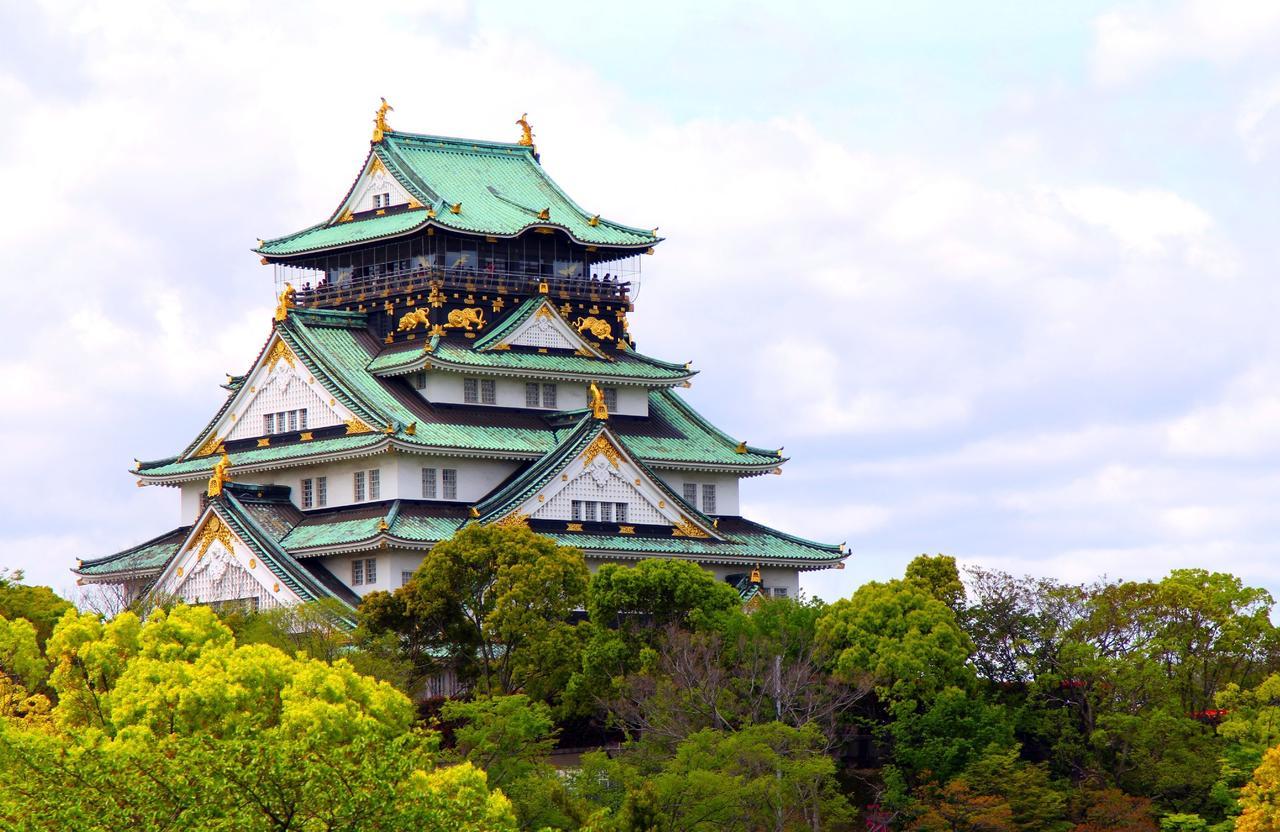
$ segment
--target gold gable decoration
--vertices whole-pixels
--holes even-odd
[[[709,535],[689,520],[687,517],[682,516],[673,525],[673,536],[678,537],[684,537],[704,539],[709,538]]]
[[[372,428],[358,418],[353,417],[344,421],[347,435],[373,432]]]
[[[603,392],[595,382],[590,382],[588,390],[589,405],[592,411],[594,418],[601,421],[606,421],[609,417],[608,409],[605,402]],[[597,441],[604,438],[600,437]]]
[[[197,557],[202,559],[214,541],[220,542],[228,552],[233,552],[233,540],[230,530],[216,514],[211,512],[208,518],[197,535],[193,538],[188,550],[198,548]]]
[[[372,136],[372,142],[377,143],[381,142],[385,133],[391,130],[386,120],[386,113],[395,109],[382,97],[381,104],[376,113],[374,121],[375,125]]]
[[[295,306],[296,291],[292,285],[286,282],[283,290],[278,298],[278,303],[274,315],[274,320],[277,322],[285,321],[288,315],[288,311]]]
[[[195,457],[203,457],[218,452],[224,442],[214,431],[209,437],[196,451],[193,455]]]
[[[521,512],[514,512],[494,522],[492,525],[503,528],[515,528],[519,527],[528,528],[529,515]]]
[[[282,339],[277,339],[274,345],[268,354],[267,361],[268,371],[273,372],[279,362],[283,360],[292,368],[296,368],[296,360],[291,349],[285,343]]]
[[[598,436],[588,447],[584,453],[584,468],[591,465],[596,456],[603,455],[614,468],[619,468],[621,460],[621,453],[603,434]]]

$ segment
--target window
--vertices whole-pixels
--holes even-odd
[[[425,389],[426,385],[426,378],[427,374],[423,372],[410,373],[409,380],[413,388],[419,390]]]
[[[492,405],[496,403],[496,381],[487,379],[480,382],[480,399],[482,404],[487,404]]]
[[[373,469],[368,472],[369,500],[380,500],[380,469]]]
[[[437,469],[433,468],[422,468],[422,497],[425,499],[437,499]]]
[[[327,477],[316,477],[316,503],[317,507],[323,507],[327,506]]]
[[[302,508],[307,509],[314,507],[314,483],[313,479],[307,478],[301,480],[301,490]]]
[[[442,469],[443,499],[450,500],[457,500],[457,469]]]
[[[354,502],[366,501],[366,475],[364,471],[354,472],[353,480]]]
[[[357,559],[352,561],[352,586],[366,585],[376,583],[377,579],[377,562],[376,558],[369,558],[367,559]]]
[[[617,388],[606,387],[602,389],[603,400],[608,411],[612,413],[617,410],[618,392]]]
[[[615,504],[615,521],[621,524],[627,522],[627,503],[620,502]]]
[[[533,408],[557,408],[557,384],[526,383],[526,406]]]
[[[688,504],[696,508],[697,502],[698,487],[696,483],[689,483],[687,482],[683,484],[683,498]]]
[[[390,201],[390,192],[386,193],[378,193],[373,195],[373,207],[376,209],[389,207]]]
[[[412,579],[414,573],[411,571],[401,571],[401,587],[409,584]]]
[[[478,392],[479,384],[479,380],[472,378],[464,378],[464,393],[463,397],[465,403],[479,403],[479,396]]]
[[[591,522],[595,522],[597,519],[597,515],[598,503],[594,501],[585,501],[584,505],[585,511],[584,520]]]
[[[573,500],[571,504],[571,520],[576,521],[582,521],[582,500]]]
[[[773,597],[778,598],[786,598],[788,595],[788,591],[786,587],[774,587],[773,590]]]
[[[713,484],[702,484],[702,511],[707,514],[715,514],[717,510],[716,505],[716,486]]]
[[[263,419],[264,435],[268,435],[305,430],[307,426],[307,408],[264,414]]]

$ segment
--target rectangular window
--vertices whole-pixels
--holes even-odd
[[[414,389],[423,390],[426,386],[426,372],[418,372],[410,375],[410,382]]]
[[[316,477],[316,503],[317,507],[323,507],[327,506],[327,477]]]
[[[352,581],[351,579],[352,586],[359,586],[365,584],[364,571],[364,559],[357,559],[352,561],[351,567]]]
[[[607,523],[613,522],[613,504],[609,502],[600,502],[600,521]]]
[[[702,509],[705,514],[714,514],[717,512],[716,491],[716,486],[713,484],[702,484]]]
[[[542,408],[557,408],[557,386],[554,384],[542,384]]]
[[[582,521],[582,500],[572,500],[571,505],[571,521]]]
[[[464,403],[479,403],[479,395],[478,391],[479,385],[479,379],[467,378],[464,381]]]
[[[481,399],[481,403],[492,405],[496,403],[496,382],[493,380],[481,380],[480,385]]]
[[[369,584],[376,583],[377,579],[377,560],[372,558],[365,560],[365,581]]]
[[[442,475],[443,499],[450,500],[457,500],[457,469],[442,469]]]
[[[537,383],[526,383],[526,406],[532,408],[536,408],[540,406],[540,385]]]
[[[595,501],[585,501],[584,504],[585,512],[584,519],[589,522],[595,522],[597,519],[597,513],[598,503]]]
[[[288,431],[292,432],[298,430],[298,410],[292,410],[288,412]]]
[[[697,484],[687,482],[683,484],[683,498],[688,504],[696,508],[697,504],[697,497],[698,493]]]
[[[264,422],[264,435],[269,435],[274,433],[274,413],[268,413],[263,416]]]
[[[299,430],[307,430],[307,409],[305,408],[298,411],[299,415]]]
[[[414,573],[411,571],[401,571],[401,587],[409,584],[412,579]]]
[[[373,469],[368,472],[369,500],[380,500],[380,469]]]
[[[618,523],[627,523],[627,503],[620,502],[615,504],[615,518]]]
[[[302,508],[307,509],[314,507],[314,484],[312,478],[301,479],[301,486]]]
[[[602,389],[603,400],[608,411],[612,413],[617,410],[618,392],[617,388],[606,387]]]
[[[433,468],[422,468],[422,495],[424,499],[437,499],[437,469]]]
[[[353,476],[353,480],[354,502],[366,501],[366,476],[364,471],[356,471]]]
[[[286,412],[278,412],[276,416],[275,433],[282,433],[286,431],[286,420],[287,416]]]
[[[778,598],[786,598],[788,595],[788,591],[786,587],[775,587],[773,590],[773,597]]]

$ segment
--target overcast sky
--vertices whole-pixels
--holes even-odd
[[[897,575],[914,554],[946,552],[967,562],[1068,579],[1156,576],[1183,565],[1225,570],[1280,592],[1280,345],[1275,268],[1280,247],[1280,5],[1274,2],[1062,3],[836,2],[796,14],[780,3],[258,3],[254,2],[0,4],[0,327],[0,564],[69,592],[74,558],[104,555],[174,527],[179,517],[176,489],[135,487],[129,464],[182,450],[222,400],[224,373],[244,372],[269,331],[272,277],[249,248],[327,217],[358,172],[379,95],[392,102],[395,129],[511,141],[528,110],[547,171],[588,210],[668,237],[646,266],[632,330],[642,351],[701,369],[688,399],[730,433],[792,456],[783,474],[744,481],[743,513],[791,532],[853,547],[847,570],[806,575],[805,590],[833,600],[869,579]]]

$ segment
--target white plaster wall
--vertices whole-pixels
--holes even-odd
[[[265,436],[263,415],[305,408],[307,412],[307,431],[339,424],[343,421],[322,396],[324,391],[308,373],[291,368],[285,360],[279,360],[273,372],[267,372],[265,367],[254,375],[251,395],[247,405],[240,405],[241,412],[227,438],[234,440]]]
[[[526,409],[525,385],[533,379],[516,379],[438,371],[428,371],[426,375],[426,386],[417,392],[429,401],[454,404],[465,404],[463,378],[489,378],[495,380],[495,407]],[[619,415],[644,417],[648,415],[648,388],[618,385],[618,407],[614,412]],[[557,381],[557,407],[553,410],[569,410],[582,409],[588,407],[588,385],[584,383]]]
[[[402,573],[415,571],[426,555],[426,551],[416,551],[385,549],[378,549],[365,552],[328,556],[323,559],[323,565],[328,569],[342,582],[362,597],[374,591],[393,591],[402,585]],[[375,582],[351,587],[352,573],[352,562],[357,559],[364,560],[373,559],[377,562]]]
[[[437,499],[443,499],[440,469],[451,468],[458,470],[458,501],[473,503],[479,501],[516,470],[519,463],[512,461],[471,459],[437,456],[400,455],[398,461],[398,493],[401,499],[423,499],[422,488],[422,468],[437,468]]]
[[[686,482],[701,484],[714,484],[716,488],[717,509],[713,514],[735,516],[740,514],[739,489],[739,478],[731,474],[714,474],[690,471],[672,470],[657,470],[658,474],[677,495],[683,496],[683,487]],[[701,510],[701,490],[699,487],[699,503],[696,507]]]
[[[203,481],[181,484],[180,517],[179,525],[192,525],[198,518],[202,509],[202,498],[207,490],[207,482]]]
[[[309,466],[271,471],[245,475],[236,479],[259,484],[272,484],[289,486],[291,501],[301,509],[301,479],[328,476],[328,501],[325,508],[354,504],[354,471],[361,470],[380,469],[380,492],[378,500],[386,500],[415,495],[404,495],[399,492],[398,481],[398,467],[402,462],[398,454],[385,453],[373,456]]]

